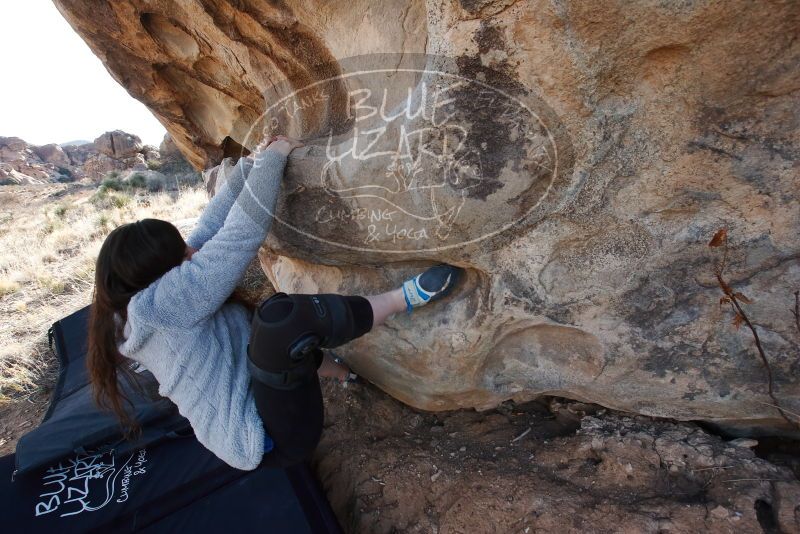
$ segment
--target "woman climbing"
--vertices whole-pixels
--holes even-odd
[[[278,293],[256,306],[249,305],[234,291],[269,231],[283,173],[290,151],[303,144],[281,135],[264,141],[249,157],[240,159],[228,180],[209,203],[186,242],[172,223],[150,218],[117,227],[106,238],[97,258],[94,294],[89,327],[88,366],[97,404],[116,413],[125,428],[135,428],[136,423],[127,411],[118,378],[132,376],[131,365],[138,361],[158,380],[160,394],[171,399],[191,424],[199,442],[232,467],[248,470],[261,466],[282,467],[307,459],[320,440],[323,423],[323,407],[319,376],[347,377],[349,370],[322,356],[321,348],[333,348],[363,335],[395,313],[415,308],[445,296],[455,285],[461,269],[441,264],[407,280],[400,288],[375,296],[307,295]]]

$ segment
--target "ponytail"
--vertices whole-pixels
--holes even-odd
[[[87,367],[93,390],[93,397],[98,406],[115,414],[127,438],[135,437],[139,431],[139,426],[127,408],[133,405],[120,386],[124,379],[131,386],[142,390],[130,365],[134,363],[119,352],[118,344],[123,339],[123,329],[127,319],[127,306],[133,296],[183,261],[186,245],[178,230],[170,223],[155,219],[145,219],[117,227],[105,239],[97,258],[94,289],[88,329],[87,358]]]

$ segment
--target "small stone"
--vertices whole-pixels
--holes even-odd
[[[724,507],[720,505],[711,510],[711,515],[719,519],[723,519],[728,518],[729,514],[728,510]]]
[[[735,447],[746,448],[752,448],[757,447],[759,443],[757,440],[749,438],[738,438],[729,442],[729,444]]]
[[[465,452],[467,450],[465,446],[461,446],[463,447],[460,447],[459,451],[461,452]]]

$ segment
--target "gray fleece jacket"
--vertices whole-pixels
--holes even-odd
[[[187,243],[198,250],[189,261],[185,261],[136,294],[129,302],[123,340],[118,347],[122,354],[144,365],[158,381],[160,394],[171,399],[191,424],[199,442],[232,467],[250,471],[258,466],[264,453],[272,448],[272,441],[265,431],[256,408],[249,382],[246,349],[249,339],[251,316],[243,306],[225,302],[241,279],[248,265],[255,257],[269,230],[287,157],[274,151],[263,151],[253,161],[242,157],[228,180],[206,207]]]

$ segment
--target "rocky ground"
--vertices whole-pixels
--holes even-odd
[[[358,533],[424,532],[429,533],[643,532],[664,533],[715,532],[800,533],[800,443],[784,440],[724,439],[690,423],[677,423],[608,411],[600,407],[550,397],[523,404],[506,403],[488,412],[465,410],[437,413],[421,412],[405,406],[369,384],[350,384],[344,388],[327,379],[323,385],[326,402],[326,427],[312,465],[345,532]],[[0,454],[12,453],[16,438],[37,423],[46,407],[48,394],[44,390],[23,403],[7,406],[0,421],[0,433],[8,440],[0,446]]]
[[[351,385],[346,388],[326,382],[326,428],[313,464],[340,522],[348,532],[523,532],[800,532],[800,450],[797,443],[763,443],[750,439],[727,441],[695,425],[621,414],[594,406],[552,398],[518,405],[507,403],[484,413],[464,410],[438,413],[420,412],[407,407],[369,385]]]

